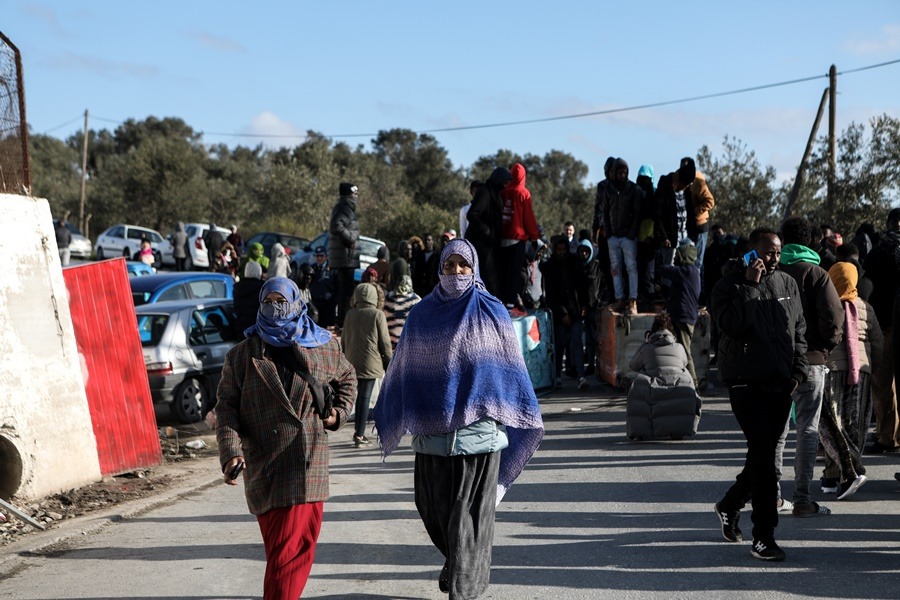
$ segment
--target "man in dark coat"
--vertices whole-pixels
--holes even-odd
[[[328,258],[329,268],[335,272],[336,296],[338,310],[336,324],[337,328],[342,328],[345,316],[355,287],[354,272],[360,265],[360,251],[358,243],[360,233],[356,210],[358,198],[358,187],[351,183],[341,183],[339,187],[339,198],[331,213],[328,241]]]
[[[840,342],[843,336],[844,312],[837,292],[827,271],[819,266],[820,256],[806,245],[813,231],[804,217],[791,217],[782,224],[782,238],[784,245],[780,260],[779,269],[794,278],[799,288],[801,304],[807,327],[805,337],[807,344],[806,358],[809,364],[807,380],[798,387],[794,394],[796,436],[794,470],[793,515],[800,517],[828,515],[829,510],[811,501],[810,483],[813,476],[819,439],[818,432],[825,386],[826,360],[829,354]],[[786,422],[776,452],[776,469],[781,472],[783,450],[789,424]]]
[[[791,408],[791,394],[807,377],[806,343],[804,336],[806,328],[797,282],[777,269],[781,254],[781,243],[776,231],[760,228],[750,234],[750,243],[758,255],[746,266],[740,257],[729,262],[724,275],[712,291],[712,313],[720,328],[719,359],[720,376],[728,387],[732,410],[746,438],[748,449],[744,467],[727,493],[715,506],[725,540],[738,543],[743,539],[738,524],[741,508],[752,499],[753,543],[751,555],[762,560],[784,560],[785,554],[774,541],[774,532],[778,522],[775,450]]]
[[[892,340],[894,300],[900,288],[900,208],[894,208],[889,213],[887,219],[887,228],[864,262],[864,266],[867,276],[874,282],[870,301],[883,332],[885,341],[882,361],[875,368],[872,378],[873,407],[876,421],[875,434],[876,440],[867,451],[872,454],[885,453],[892,453],[900,451],[900,427],[893,367],[894,351]]]
[[[582,342],[583,324],[588,307],[588,284],[585,270],[577,256],[568,252],[568,242],[564,236],[553,236],[551,243],[553,252],[549,260],[539,266],[543,275],[547,305],[553,316],[554,342],[556,350],[556,358],[557,386],[561,385],[562,360],[563,350],[568,350],[569,366],[574,368],[579,381],[579,389],[586,389],[589,385],[584,376],[584,358]]]
[[[504,189],[511,179],[511,173],[506,168],[497,167],[482,187],[476,192],[467,215],[468,223],[465,236],[474,246],[478,255],[481,276],[488,292],[495,296],[500,294],[499,252],[502,234],[502,200],[499,192]]]
[[[206,247],[209,262],[208,271],[216,271],[216,260],[224,243],[224,239],[222,235],[218,230],[217,224],[210,222],[208,231],[203,237],[204,243]]]
[[[67,266],[70,262],[70,251],[69,246],[72,240],[72,235],[66,225],[66,221],[62,218],[54,225],[54,231],[59,253],[60,259],[62,266]]]

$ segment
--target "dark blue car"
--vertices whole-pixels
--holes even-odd
[[[229,275],[219,273],[193,272],[178,272],[143,276],[130,278],[132,295],[135,306],[165,301],[190,299],[233,298],[234,279]]]

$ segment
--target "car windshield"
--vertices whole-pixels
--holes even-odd
[[[139,315],[137,319],[141,343],[143,347],[150,347],[158,345],[165,330],[169,317],[168,315]]]

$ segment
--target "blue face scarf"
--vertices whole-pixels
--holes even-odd
[[[266,281],[260,291],[259,299],[261,303],[257,316],[256,324],[245,330],[244,334],[247,338],[256,333],[264,342],[277,347],[288,347],[295,344],[307,348],[319,347],[331,340],[331,334],[326,330],[317,326],[308,315],[306,305],[300,298],[299,287],[291,280],[284,277],[276,277]],[[268,304],[263,302],[266,297],[274,291],[283,295],[287,301]]]

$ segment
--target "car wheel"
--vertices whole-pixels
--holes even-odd
[[[104,252],[102,248],[98,246],[97,250],[96,251],[96,260],[104,260],[105,256]]]
[[[201,380],[194,378],[188,378],[177,387],[174,396],[174,400],[171,406],[171,410],[174,417],[181,423],[194,423],[201,420],[207,403],[207,391]]]

